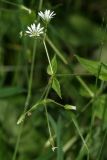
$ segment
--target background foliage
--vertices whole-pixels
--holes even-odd
[[[49,118],[52,128],[53,133],[58,149],[53,153],[48,141],[49,137],[44,107],[42,106],[32,113],[32,116],[26,118],[17,155],[17,160],[77,160],[85,160],[87,157],[87,151],[85,143],[87,143],[89,154],[89,160],[106,160],[107,156],[106,152],[107,144],[106,138],[107,132],[107,87],[106,79],[107,81],[107,37],[106,28],[107,18],[106,14],[107,2],[106,0],[86,0],[53,0],[55,1],[44,0],[42,10],[49,9],[56,11],[56,15],[49,26],[48,35],[55,46],[57,50],[53,50],[52,45],[48,44],[50,57],[52,58],[56,51],[64,57],[65,61],[58,56],[57,55],[58,67],[58,73],[64,75],[57,77],[61,84],[62,98],[61,100],[52,89],[50,93],[49,97],[63,104],[73,104],[77,106],[77,111],[74,113],[55,106],[51,104],[48,108]],[[33,40],[27,37],[20,38],[19,32],[25,30],[27,25],[31,24],[36,20],[39,3],[41,1],[31,0],[1,0],[0,3],[0,160],[11,160],[13,155],[18,135],[21,127],[16,124],[19,117],[23,111],[26,95],[32,54]],[[46,72],[48,63],[42,43],[38,43],[37,52],[35,62],[32,91],[31,106],[40,98],[49,78]],[[23,6],[32,9],[31,15]]]

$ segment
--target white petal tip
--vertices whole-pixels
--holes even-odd
[[[64,106],[65,109],[70,110],[76,110],[76,106],[70,105],[69,106],[68,104]]]
[[[72,106],[72,110],[76,110],[77,109],[76,106]]]

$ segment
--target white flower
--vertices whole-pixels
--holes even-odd
[[[34,24],[35,23],[31,24],[30,28],[29,26],[27,27],[28,29],[29,30],[25,31],[29,36],[30,37],[36,37],[41,36],[39,35],[45,33],[43,31],[44,27],[40,27],[40,22],[37,26]]]
[[[48,22],[56,15],[53,10],[52,12],[49,10],[45,10],[45,12],[44,13],[40,11],[38,14],[44,21]]]

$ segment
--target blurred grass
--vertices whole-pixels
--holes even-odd
[[[27,26],[36,20],[39,2],[34,0],[29,1],[25,0],[17,0],[13,1],[1,0],[0,3],[0,160],[11,160],[13,155],[16,142],[20,127],[16,124],[19,116],[23,112],[25,99],[27,92],[28,77],[30,69],[33,45],[33,40],[26,37],[20,38],[19,32],[25,30]],[[48,9],[55,10],[56,14],[49,27],[48,36],[52,43],[47,43],[49,49],[50,57],[52,58],[54,53],[61,54],[60,56],[57,56],[58,64],[58,74],[84,73],[82,74],[88,73],[83,70],[81,66],[77,61],[74,55],[76,54],[82,57],[93,60],[99,60],[99,57],[102,40],[104,44],[103,47],[101,61],[107,63],[107,49],[107,34],[105,31],[107,20],[106,12],[107,4],[106,0],[100,1],[84,1],[58,0],[52,1],[47,0],[43,2],[43,10]],[[84,148],[82,153],[81,151],[84,146],[78,132],[75,128],[70,117],[63,109],[57,109],[51,104],[48,110],[53,119],[49,118],[53,129],[53,133],[56,133],[56,143],[58,147],[55,152],[51,152],[51,147],[46,147],[46,143],[48,140],[48,130],[44,110],[42,107],[33,113],[32,116],[26,119],[19,147],[18,149],[17,160],[56,160],[54,159],[61,160],[85,160],[87,156],[87,152]],[[107,142],[105,141],[102,147],[102,141],[104,138],[107,129],[106,124],[107,118],[106,104],[107,106],[106,97],[106,81],[104,89],[94,102],[89,105],[87,109],[84,108],[91,99],[91,98],[85,89],[75,76],[66,76],[58,78],[61,84],[62,95],[63,99],[61,101],[51,89],[49,97],[54,99],[63,104],[71,103],[77,106],[76,118],[79,126],[79,130],[82,134],[85,140],[90,132],[91,134],[87,142],[89,150],[90,160],[97,159],[99,156],[99,151],[101,150],[100,156],[102,160],[106,160],[107,158],[106,152]],[[46,73],[46,70],[48,63],[42,43],[38,43],[38,44],[34,70],[31,104],[32,106],[40,97],[48,81],[48,77]],[[83,82],[95,93],[95,77],[90,75],[91,76],[82,76]],[[22,8],[22,5],[32,10],[31,14],[26,10]],[[99,89],[101,81],[99,79],[98,82],[97,89]],[[65,58],[67,60],[68,64],[63,63]],[[91,124],[93,117],[94,117],[93,123]],[[90,131],[90,127],[92,124],[91,132]],[[80,112],[85,109],[83,113]],[[81,113],[79,117],[77,115]]]

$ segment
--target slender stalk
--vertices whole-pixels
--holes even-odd
[[[38,9],[40,12],[41,8],[42,10],[43,0],[40,0]],[[39,19],[39,16],[38,17]]]
[[[2,2],[12,5],[19,7],[22,6],[16,3],[11,2],[6,0],[1,0]]]
[[[40,98],[40,100],[42,100],[44,96],[45,96],[49,86],[49,84],[50,86],[49,81],[43,92]]]
[[[49,120],[47,107],[48,106],[44,105],[45,106],[45,110],[47,122],[49,134],[50,139],[49,137],[50,141],[50,143],[52,147],[52,149],[56,148],[54,146],[54,140],[52,134],[50,125]],[[52,78],[50,78],[49,83],[49,85],[44,99],[45,99],[49,96],[48,95],[51,88],[52,82]]]
[[[79,114],[77,114],[77,118],[78,117],[91,105],[94,101],[98,99],[101,94],[106,87],[106,84],[105,87],[102,83],[98,91],[97,92],[96,96],[92,97],[90,101],[89,99],[89,102],[84,106],[83,107],[83,108]]]
[[[31,95],[31,91],[32,85],[33,75],[34,65],[36,52],[37,44],[36,39],[35,39],[33,48],[33,52],[32,59],[31,68],[29,80],[28,85],[28,92],[25,103],[24,112],[25,113],[29,105]],[[20,141],[23,128],[24,122],[24,120],[22,124],[21,124],[18,136],[16,144],[14,153],[12,159],[12,160],[16,160],[16,156],[17,154]],[[41,10],[43,2],[43,0],[40,0],[39,5],[39,10]]]
[[[104,143],[106,142],[107,132],[107,128],[104,135],[101,145],[101,146],[98,153],[99,153],[98,156],[97,160],[101,160],[102,150],[103,152]]]
[[[15,148],[14,153],[12,159],[12,160],[16,160],[16,156],[17,154],[20,141],[22,131],[23,127],[23,122],[20,127],[18,136]]]
[[[107,130],[106,130],[103,138],[102,143],[99,149],[98,150],[98,159],[97,157],[98,160],[103,159],[101,157],[102,153],[105,140],[107,136]],[[100,68],[103,67],[103,64],[101,60],[103,45],[104,47],[104,36],[101,42],[101,46],[99,58],[100,60],[100,64],[99,70],[101,70]],[[104,120],[106,108],[106,99],[105,102],[102,116],[102,122],[100,128],[101,134],[103,130],[103,128]],[[104,32],[105,30],[105,35],[107,32],[107,22],[106,24]],[[103,24],[104,26],[105,19],[103,16],[103,20],[102,27],[104,27]],[[102,85],[104,85],[104,81],[102,81]],[[97,74],[100,75],[100,73]],[[99,72],[100,72],[101,71],[99,71]]]
[[[86,142],[82,135],[81,131],[80,130],[76,121],[74,117],[72,115],[72,120],[81,138],[85,147],[87,151],[87,160],[89,160],[89,150]]]
[[[102,66],[101,60],[100,59],[100,64],[98,68],[98,71],[95,83],[95,90],[96,88],[95,93],[95,95],[96,97],[98,83],[98,80],[101,72]],[[101,53],[100,56],[101,58]]]
[[[50,67],[52,73],[53,75],[53,71],[50,59],[49,55],[45,41],[44,39],[43,42],[46,53]]]
[[[31,89],[32,85],[33,75],[34,65],[36,52],[37,44],[36,40],[35,38],[33,50],[32,61],[30,74],[28,86],[28,93],[25,104],[25,107],[28,107],[30,101],[31,93]]]
[[[97,98],[98,94],[97,95],[98,82],[100,75],[102,67],[101,56],[102,58],[102,51],[104,44],[104,37],[101,41],[100,47],[99,58],[98,56],[99,60],[99,63],[97,75],[95,83],[95,91],[94,96],[95,94],[95,100]],[[92,130],[95,118],[94,108],[92,106],[92,115],[90,127],[89,131],[90,135],[90,137],[93,141],[93,134]],[[102,80],[101,87],[102,87],[102,89],[104,84]],[[101,127],[102,129],[102,124]],[[99,90],[100,90],[100,89],[99,88]],[[93,100],[93,102],[94,102],[94,101]]]
[[[55,101],[53,101],[53,103],[59,106],[64,108],[64,105],[61,104]]]
[[[52,134],[50,125],[49,120],[47,107],[45,104],[45,110],[47,122],[49,134],[49,137],[50,143],[52,147],[53,150],[54,147],[54,140]],[[50,67],[52,75],[53,75],[53,71],[50,59],[47,47],[45,42],[47,29],[47,25],[46,23],[46,27],[44,36],[43,43],[46,53],[47,57]],[[50,78],[48,85],[49,86],[46,92],[45,98],[44,98],[45,100],[48,96],[49,92],[51,88],[52,82],[52,78]]]
[[[104,45],[104,37],[103,37],[100,43],[102,44],[100,44],[100,48],[99,57],[100,65],[98,69],[98,72],[95,84],[96,89],[97,91],[98,79],[99,78],[102,66],[101,57],[102,59],[102,52]],[[105,22],[105,18],[103,16],[102,23],[102,27],[105,27],[103,26]],[[107,24],[106,24],[104,32],[105,32],[106,35],[107,32]]]
[[[82,85],[87,91],[91,97],[94,97],[94,94],[91,90],[84,82],[78,75],[77,78]]]
[[[49,37],[46,36],[46,40],[49,44],[51,47],[56,53],[62,61],[66,64],[68,64],[68,63],[66,59],[56,47],[53,43],[49,38]]]
[[[92,76],[94,74],[84,73],[70,73],[72,74],[68,73],[63,73],[61,74],[54,74],[58,77],[63,77],[76,76]]]
[[[30,9],[23,5],[16,3],[5,0],[0,0],[4,3],[5,3],[18,7],[18,8],[24,10],[29,12],[27,13],[31,13],[31,9]]]
[[[32,61],[30,74],[28,86],[28,92],[25,103],[24,112],[25,113],[28,107],[30,101],[31,93],[32,82],[33,76],[34,65],[35,57],[37,43],[35,38],[35,40],[33,50]],[[12,160],[16,160],[16,157],[19,145],[20,141],[23,128],[24,122],[23,122],[20,127],[20,128],[17,140],[16,144],[15,149]]]

